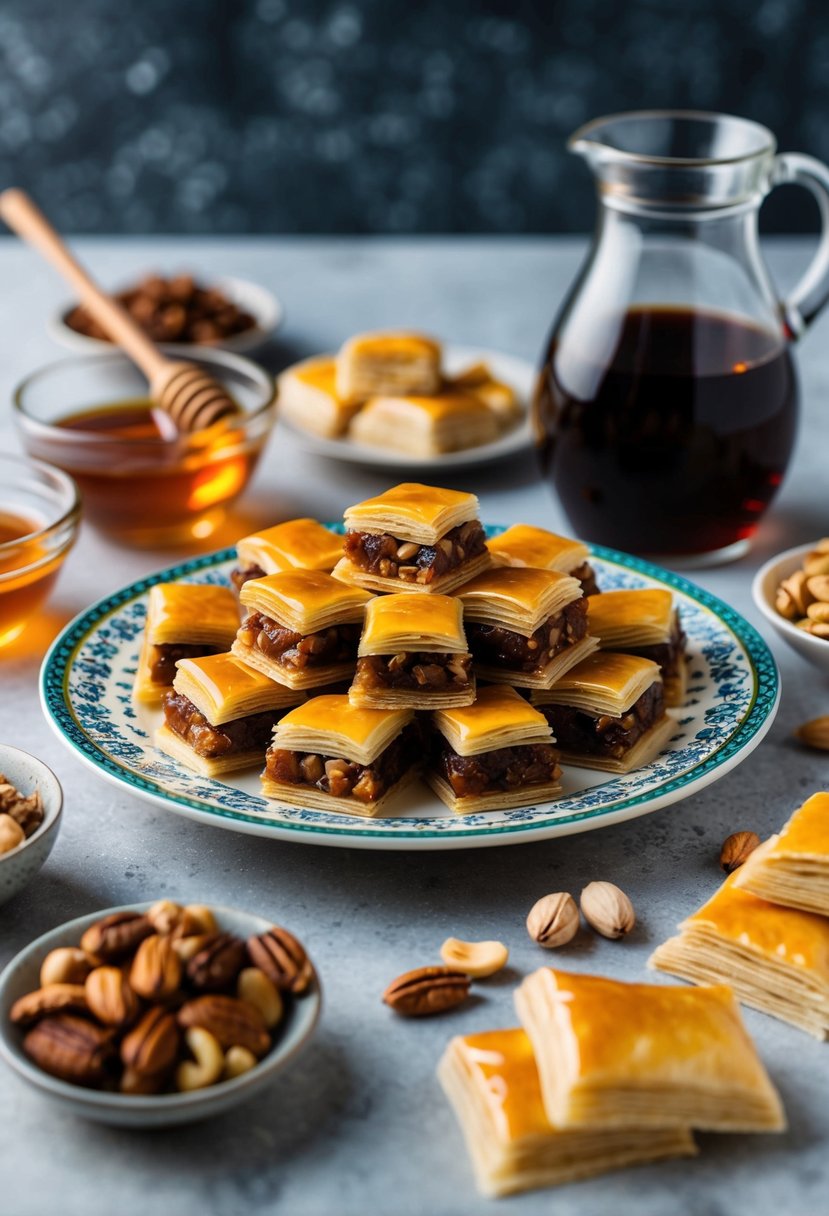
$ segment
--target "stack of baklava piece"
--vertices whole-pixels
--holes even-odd
[[[544,967],[526,978],[515,995],[520,1027],[455,1037],[450,1043],[439,1066],[438,1076],[460,1122],[481,1192],[493,1196],[578,1180],[624,1166],[697,1153],[693,1129],[723,1132],[776,1132],[785,1129],[785,1116],[778,1095],[749,1038],[730,988],[720,985],[696,988],[628,983]]]
[[[681,925],[679,935],[659,946],[649,962],[652,967],[695,982],[727,981],[743,1003],[800,1028],[823,1040],[829,1037],[829,792],[818,792],[797,809],[780,832],[758,847],[741,867],[732,874],[710,900]]]
[[[239,563],[232,576],[245,615],[241,622],[229,588],[160,584],[151,591],[138,694],[164,698],[165,723],[158,735],[159,747],[209,777],[245,766],[269,744],[262,786],[267,798],[369,816],[380,814],[395,791],[420,771],[444,803],[459,813],[509,808],[549,799],[560,793],[561,761],[616,773],[646,764],[663,748],[676,727],[664,708],[683,693],[684,639],[668,591],[633,591],[599,593],[585,545],[521,524],[487,542],[474,495],[407,482],[346,510],[344,539],[312,520],[295,520],[243,539],[238,546]]]

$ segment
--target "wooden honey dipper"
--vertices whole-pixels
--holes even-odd
[[[182,360],[174,360],[164,355],[119,302],[102,291],[76,259],[35,203],[20,189],[8,189],[0,193],[0,216],[12,230],[35,247],[73,287],[88,310],[113,340],[146,375],[154,402],[170,416],[179,431],[188,432],[202,430],[231,415],[239,413],[239,408],[222,385],[196,364]]]

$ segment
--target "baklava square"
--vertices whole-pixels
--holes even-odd
[[[441,347],[438,342],[422,334],[409,332],[371,332],[354,336],[343,344],[336,358],[336,390],[340,398],[348,402],[363,402],[372,396],[430,395],[438,392],[441,384]]]
[[[455,597],[402,592],[375,598],[367,605],[363,633],[359,644],[356,674],[348,696],[355,705],[381,708],[409,707],[415,709],[430,709],[471,704],[475,698],[475,681],[463,627],[462,606]]]
[[[566,672],[598,647],[598,641],[588,635],[587,601],[577,579],[555,571],[516,567],[497,567],[481,574],[462,586],[458,594],[463,604],[467,635],[477,676],[488,681],[535,689],[549,688]]]
[[[281,523],[240,539],[236,546],[239,565],[230,575],[238,589],[246,580],[293,569],[312,569],[330,573],[342,555],[342,537],[311,518],[299,518]]]
[[[580,1180],[626,1166],[677,1156],[693,1156],[697,1151],[689,1129],[681,1127],[639,1129],[634,1125],[617,1128],[559,1130],[549,1121],[542,1100],[539,1078],[531,1043],[523,1029],[493,1030],[452,1038],[438,1067],[438,1077],[460,1124],[481,1194],[494,1197]]]
[[[497,438],[499,429],[495,416],[483,402],[468,394],[444,391],[434,396],[378,396],[371,399],[354,419],[350,427],[350,437],[357,442],[386,449],[400,451],[414,457],[430,457],[486,444]]]
[[[201,658],[179,660],[172,689],[163,696],[164,723],[156,733],[156,744],[164,752],[203,776],[215,777],[224,773],[262,764],[275,724],[287,708],[302,700],[303,694],[276,683],[263,674],[244,665],[231,654],[225,653]]]
[[[321,571],[311,570],[291,570],[244,582],[239,596],[248,613],[231,648],[233,655],[271,678],[292,688],[302,689],[331,684],[353,676],[365,609],[372,596],[359,588],[348,585]]]
[[[497,378],[485,362],[480,362],[471,366],[455,376],[448,377],[446,382],[448,387],[454,390],[472,394],[485,404],[496,418],[500,429],[506,429],[514,425],[523,412],[521,402],[514,388]]]
[[[782,1104],[747,1032],[731,989],[724,985],[691,988],[626,982],[543,967],[522,981],[515,998],[520,1020],[532,1043],[547,1117],[558,1128],[678,1127],[737,1132],[783,1131],[786,1125]]]
[[[345,513],[345,555],[334,570],[335,577],[372,590],[388,592],[404,590],[448,594],[490,565],[483,529],[478,518],[479,506],[476,495],[413,483],[402,483],[380,495],[348,508]]]
[[[650,763],[665,747],[676,729],[676,724],[665,712],[662,680],[658,666],[650,660],[601,650],[592,654],[570,670],[549,690],[532,692],[532,699],[550,723],[558,741],[564,763],[614,773],[626,773]]]
[[[659,946],[649,959],[649,966],[697,983],[729,983],[741,1002],[802,1029],[822,1040],[829,1037],[829,919],[815,913],[776,905],[739,888],[739,870],[728,878],[710,900],[681,924],[679,934]]]
[[[338,392],[336,385],[336,361],[327,355],[307,359],[283,371],[277,378],[279,413],[302,430],[311,431],[325,438],[337,438],[345,434],[351,421],[361,406],[361,401],[345,401]]]
[[[346,695],[316,696],[286,715],[275,728],[262,777],[263,795],[285,803],[376,818],[394,793],[415,775],[422,747],[421,732],[411,710],[401,708],[389,710],[363,708],[353,705]]]
[[[558,571],[578,579],[586,596],[596,595],[599,590],[593,569],[589,561],[589,548],[580,541],[562,536],[534,526],[518,523],[487,541],[487,547],[496,566],[526,567]]]
[[[622,652],[653,660],[659,665],[663,680],[666,704],[671,708],[684,704],[687,684],[686,638],[682,628],[678,610],[669,591],[658,588],[644,588],[607,591],[589,602],[589,631],[600,640],[600,649]]]
[[[233,593],[229,588],[211,584],[161,583],[150,588],[144,634],[134,686],[134,695],[137,700],[151,704],[160,704],[163,693],[172,686],[176,670],[176,663],[180,658],[200,657],[229,650],[239,625],[239,610]]]
[[[774,903],[829,916],[829,792],[818,792],[809,798],[791,817],[780,833],[754,851],[743,866],[736,872],[735,885]]]
[[[561,792],[561,769],[552,731],[546,719],[512,688],[493,684],[480,688],[474,704],[436,711],[432,719],[436,730],[426,777],[428,784],[447,806],[455,812],[462,814],[523,806],[557,797]]]

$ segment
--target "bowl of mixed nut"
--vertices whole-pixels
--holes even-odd
[[[62,788],[55,774],[39,759],[13,746],[0,744],[0,904],[5,903],[26,886],[45,862],[56,840],[60,823],[63,799]]]
[[[227,1111],[267,1085],[309,1041],[320,1015],[321,993],[318,977],[300,941],[286,929],[263,918],[227,908],[180,904],[167,900],[105,910],[69,922],[37,939],[12,960],[0,977],[0,1054],[23,1079],[79,1116],[120,1126],[158,1127],[194,1121]]]
[[[754,578],[752,589],[755,604],[781,637],[809,662],[829,673],[829,536],[810,543],[795,547],[777,555],[762,566]]]

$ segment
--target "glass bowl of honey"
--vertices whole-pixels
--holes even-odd
[[[58,469],[13,455],[0,456],[0,648],[13,641],[22,631],[51,591],[65,557],[75,540],[80,516],[80,500],[77,488],[72,479]]]
[[[80,486],[85,518],[123,544],[141,547],[176,546],[208,538],[223,521],[227,507],[242,493],[255,468],[274,424],[276,391],[273,376],[252,361],[224,351],[167,346],[165,352],[198,365],[225,387],[240,409],[238,415],[220,425],[191,433],[178,433],[169,418],[152,404],[144,377],[125,356],[117,352],[62,359],[35,371],[16,388],[13,399],[15,419],[29,454],[69,472]]]

